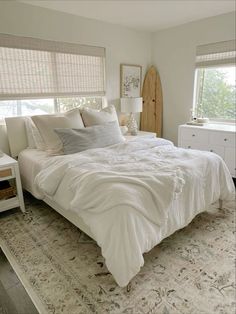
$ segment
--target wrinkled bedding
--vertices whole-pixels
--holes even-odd
[[[67,156],[57,156],[45,162],[41,170],[36,177],[35,184],[42,198],[46,196],[54,197],[62,184],[68,186],[73,196],[70,201],[67,209],[80,215],[91,230],[97,243],[101,248],[107,267],[119,286],[126,286],[129,282],[139,271],[144,262],[143,253],[148,251],[162,240],[162,230],[168,223],[170,214],[178,216],[179,212],[173,210],[173,202],[177,202],[181,211],[186,212],[186,221],[177,217],[173,220],[175,224],[172,228],[173,232],[189,223],[192,218],[211,204],[220,199],[229,200],[233,198],[234,188],[230,174],[223,160],[213,153],[177,148],[170,142],[163,139],[141,137],[130,141],[100,149],[93,149]]]

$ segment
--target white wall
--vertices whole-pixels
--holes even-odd
[[[164,128],[163,133],[164,137],[173,141],[177,144],[177,139],[178,125],[186,122],[190,116],[190,110],[193,100],[193,94],[196,46],[202,44],[233,39],[235,38],[235,17],[234,13],[227,14],[205,19],[157,32],[153,36],[152,40],[153,46],[152,59],[160,73],[162,82],[164,103],[164,111],[163,122]]]
[[[107,93],[108,102],[116,105],[119,103],[120,91],[120,64],[124,63],[141,65],[143,76],[151,62],[151,33],[143,32],[133,30],[123,27],[76,16],[25,4],[14,2],[0,1],[0,32],[3,33],[53,40],[85,44],[106,47],[106,71]]]
[[[39,38],[53,40],[92,45],[106,47],[106,68],[107,94],[108,100],[117,100],[120,96],[120,63],[140,64],[143,68],[143,73],[145,73],[147,66],[151,61],[151,34],[146,32],[139,32],[123,27],[76,16],[30,5],[22,3],[0,1],[0,32],[12,34]]]
[[[109,103],[117,104],[120,96],[120,63],[142,64],[143,70],[143,76],[151,63],[157,66],[160,73],[163,87],[164,107],[164,137],[177,143],[177,133],[178,125],[185,122],[189,119],[189,111],[192,105],[194,73],[195,50],[197,45],[231,39],[235,37],[235,18],[233,13],[223,15],[183,25],[154,33],[140,32],[123,27],[63,13],[21,3],[14,2],[0,1],[0,32],[22,36],[28,36],[45,39],[63,41],[102,46],[106,48],[106,66],[107,96]],[[0,135],[0,145],[6,149],[5,137]]]

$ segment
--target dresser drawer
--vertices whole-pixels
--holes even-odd
[[[208,142],[208,132],[204,130],[202,130],[191,128],[182,128],[181,133],[181,138],[182,142],[187,142],[191,141],[191,143],[201,142],[203,144],[207,144]]]
[[[220,156],[224,159],[225,157],[225,150],[224,146],[217,145],[213,145],[209,144],[209,148],[207,150],[211,152],[213,152]]]
[[[200,143],[191,141],[183,141],[181,145],[182,148],[191,149],[201,150],[206,151],[208,150],[208,148],[207,144]]]
[[[233,177],[236,177],[236,167],[235,160],[226,158],[225,162],[230,172]]]
[[[230,159],[235,161],[235,157],[236,153],[235,152],[235,148],[233,147],[226,147],[225,150],[225,159]]]
[[[224,132],[217,132],[211,131],[209,137],[209,142],[210,144],[214,144],[228,146],[235,146],[235,135],[234,133]]]

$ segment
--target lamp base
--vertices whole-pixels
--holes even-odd
[[[137,136],[138,130],[137,122],[136,121],[133,113],[130,113],[129,119],[127,123],[128,130],[128,134],[129,132],[130,134],[135,136],[136,134]]]

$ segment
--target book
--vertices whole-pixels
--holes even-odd
[[[194,122],[195,121],[191,121],[186,123],[188,125],[202,126],[204,125],[204,123]]]

